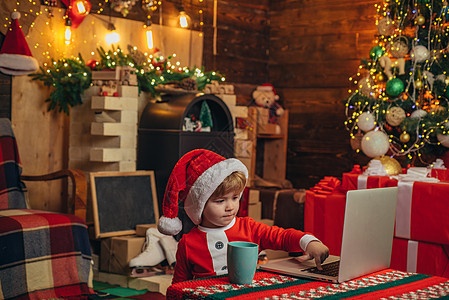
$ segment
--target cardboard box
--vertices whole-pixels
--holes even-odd
[[[118,91],[119,97],[136,98],[138,98],[138,95],[139,91],[137,86],[118,85]]]
[[[279,125],[275,124],[269,123],[269,109],[260,107],[258,107],[257,109],[258,115],[257,113],[258,134],[264,134],[277,135],[281,134],[281,130]]]
[[[92,80],[119,80],[120,78],[120,73],[115,70],[103,70],[101,71],[92,71]]]
[[[250,189],[249,192],[249,203],[251,204],[255,204],[259,202],[260,200],[260,190],[254,189]]]
[[[257,221],[260,221],[262,217],[262,204],[263,203],[259,202],[254,204],[249,203],[248,206],[248,216],[252,218]]]
[[[253,146],[253,142],[250,140],[243,140],[235,139],[234,144],[234,153],[236,157],[250,158],[252,154]]]
[[[136,225],[136,234],[137,236],[146,237],[146,231],[150,228],[155,228],[158,226],[155,224],[138,224],[140,225]]]
[[[103,239],[101,243],[100,264],[100,270],[106,272],[113,273],[129,275],[130,271],[129,266],[129,261],[136,256],[141,253],[143,246],[145,242],[145,238],[133,235],[131,236],[124,236],[107,238]]]

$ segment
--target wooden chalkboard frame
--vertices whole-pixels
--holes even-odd
[[[97,179],[103,183],[110,181],[111,188],[114,188],[113,183],[118,180],[133,180],[137,177],[143,176],[138,179],[146,180],[148,176],[150,185],[148,193],[150,193],[153,201],[146,206],[141,207],[144,209],[138,211],[152,210],[154,220],[156,225],[159,219],[158,205],[154,171],[137,171],[133,172],[90,172],[90,180],[92,200],[94,224],[95,234],[96,238],[101,238],[135,234],[136,232],[135,228],[128,228],[128,224],[121,224],[120,222],[127,221],[120,218],[120,216],[116,217],[113,223],[120,227],[121,229],[109,231],[104,229],[103,225],[107,222],[101,219],[101,210],[115,200],[117,212],[121,209],[118,207],[120,199],[105,199],[96,193],[99,188],[99,183]],[[115,188],[120,189],[120,191],[117,195],[122,194],[129,189],[135,187],[132,185],[116,186]],[[134,197],[126,198],[126,201],[139,201]],[[153,223],[144,222],[141,224],[151,224]],[[146,191],[140,191],[143,193],[148,192]],[[131,193],[135,193],[134,189]],[[140,205],[141,203],[136,204]]]

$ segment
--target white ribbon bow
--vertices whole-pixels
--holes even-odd
[[[368,167],[364,172],[363,174],[369,176],[386,176],[387,174],[387,173],[384,166],[382,164],[380,160],[374,159],[376,160],[371,160],[368,165]]]
[[[398,179],[399,181],[410,182],[418,181],[425,182],[439,182],[438,178],[428,177],[430,175],[431,169],[424,167],[411,167],[407,170],[407,174],[400,174],[398,175]]]
[[[437,160],[431,164],[432,169],[446,169],[445,164],[444,166],[444,161],[442,159],[438,158],[439,159],[435,159]]]

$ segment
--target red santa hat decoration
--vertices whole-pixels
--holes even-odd
[[[187,153],[178,161],[173,170],[168,181],[163,202],[163,214],[158,223],[158,228],[160,232],[168,235],[175,235],[182,230],[182,223],[178,216],[178,201],[184,201],[184,208],[186,213],[195,225],[200,224],[204,207],[207,201],[216,189],[223,181],[226,177],[236,171],[243,172],[248,179],[248,171],[246,167],[240,160],[233,158],[227,159],[211,151],[203,149],[197,149]]]
[[[5,74],[12,75],[25,75],[37,71],[39,67],[37,60],[33,58],[24,35],[19,25],[18,20],[20,17],[20,12],[12,12],[12,21],[10,27],[6,33],[0,53],[0,71]]]

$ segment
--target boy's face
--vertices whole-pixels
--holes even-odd
[[[203,210],[201,226],[212,228],[216,228],[223,227],[229,224],[234,218],[236,216],[239,209],[240,199],[240,193],[233,191],[217,198],[210,198],[207,202]]]

